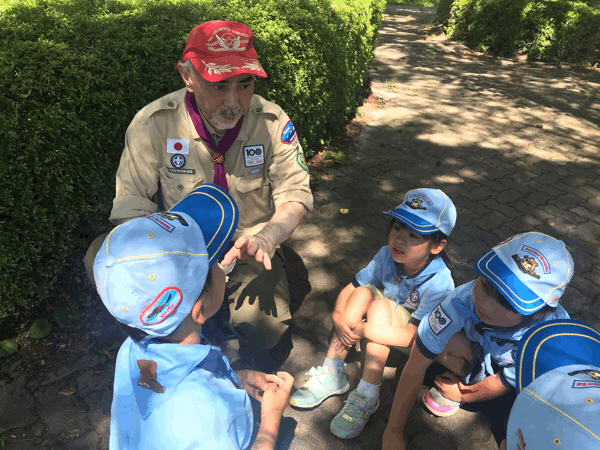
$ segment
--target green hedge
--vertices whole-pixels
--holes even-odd
[[[596,0],[584,2],[561,0],[442,0],[439,8],[436,20],[452,38],[463,41],[471,47],[483,50],[499,56],[511,56],[517,53],[526,54],[534,59],[552,62],[563,61],[589,66],[600,65],[600,2]]]
[[[308,156],[341,127],[356,108],[356,95],[363,84],[386,0],[0,0],[0,175],[4,183],[0,193],[0,317],[19,305],[46,300],[62,270],[82,270],[81,266],[65,266],[66,262],[81,258],[91,238],[105,230],[114,192],[114,177],[122,149],[125,130],[137,110],[154,99],[184,86],[173,65],[180,57],[189,30],[205,20],[222,19],[244,22],[253,29],[260,61],[270,77],[257,83],[257,93],[281,105],[294,121]]]

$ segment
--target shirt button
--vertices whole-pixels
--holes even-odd
[[[170,101],[167,103],[168,108],[169,107],[173,107],[175,106],[174,102]]]
[[[261,113],[263,110],[263,108],[261,107],[257,107],[255,110],[256,113]]]
[[[176,187],[180,190],[183,190],[183,185],[179,184],[181,185],[179,185]]]

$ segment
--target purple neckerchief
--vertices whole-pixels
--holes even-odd
[[[214,152],[224,155],[235,141],[240,131],[243,120],[243,115],[234,128],[227,130],[217,147],[210,133],[207,129],[201,117],[193,94],[189,90],[186,94],[186,107],[197,132],[201,138],[205,141],[206,145]],[[228,187],[225,173],[223,165],[224,159],[220,163],[214,163],[214,183],[228,191]]]

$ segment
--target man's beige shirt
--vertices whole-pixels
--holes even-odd
[[[127,130],[124,149],[116,177],[116,193],[110,218],[113,222],[119,219],[140,216],[171,208],[200,182],[213,183],[214,167],[208,147],[199,136],[188,113],[185,102],[186,87],[152,102],[137,113]],[[238,136],[226,155],[224,166],[229,191],[239,207],[240,217],[234,238],[247,234],[256,234],[273,215],[278,207],[287,202],[299,202],[311,211],[313,203],[304,156],[297,137],[289,144],[282,140],[283,132],[290,119],[280,107],[258,95],[254,95]],[[180,143],[184,152],[186,141],[190,153],[174,152],[173,143]]]

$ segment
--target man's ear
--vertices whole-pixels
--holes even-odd
[[[203,300],[201,296],[196,302],[193,307],[191,312],[190,313],[192,320],[200,325],[203,325],[206,320],[206,318],[203,311]]]
[[[188,90],[188,91],[193,93],[192,85],[193,83],[193,79],[191,75],[180,65],[179,64],[177,68]]]
[[[436,255],[438,255],[445,247],[447,243],[447,241],[445,238],[438,243],[436,244],[432,244],[431,249],[431,254]]]

